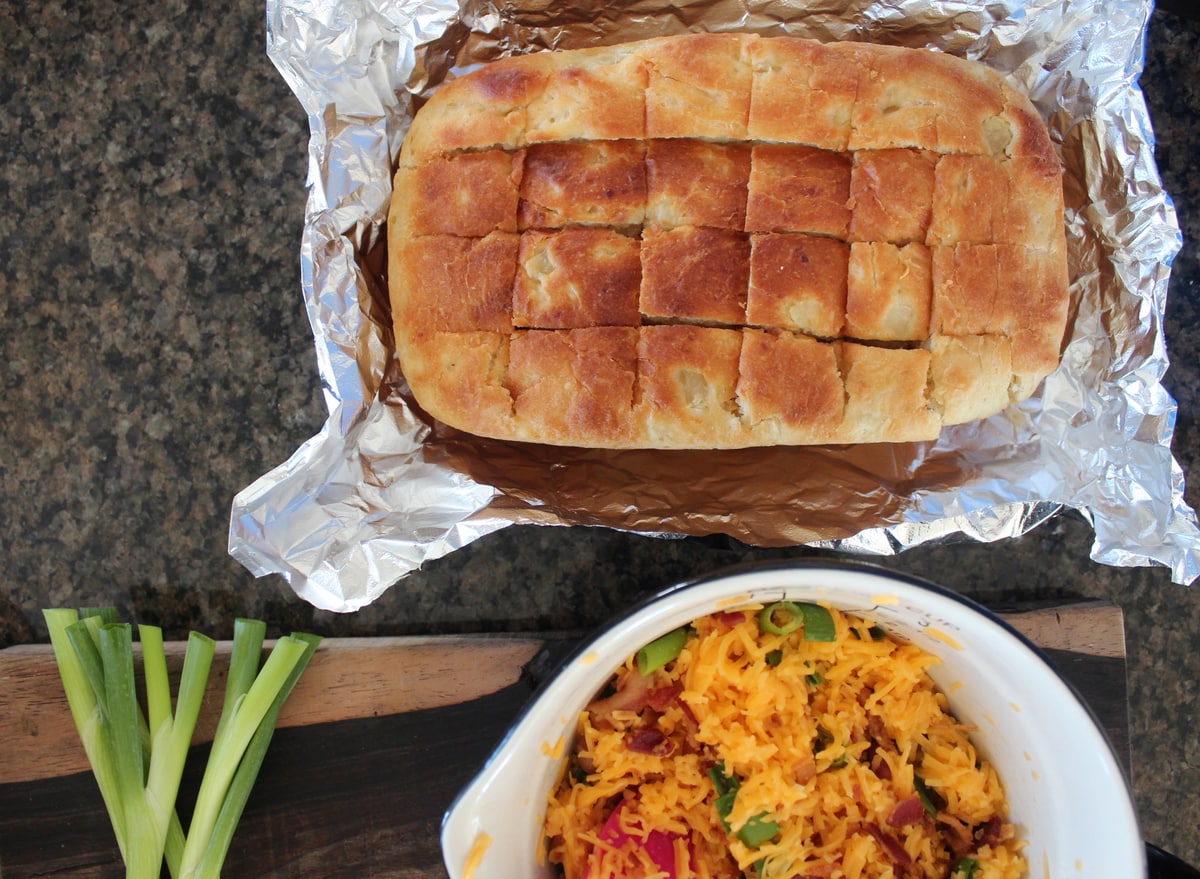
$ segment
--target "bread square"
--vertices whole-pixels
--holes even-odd
[[[573,224],[605,225],[623,227],[641,224],[644,218],[646,191],[643,144],[639,141],[594,141],[577,143],[548,143],[532,145],[527,151],[520,186],[519,225],[521,229],[540,228],[556,228]]]
[[[850,199],[852,211],[849,233],[851,241],[877,241],[903,244],[914,241],[925,241],[931,217],[937,155],[929,151],[897,148],[884,150],[862,150],[854,153],[850,185]]]
[[[993,245],[960,244],[952,247],[933,247],[931,256],[932,287],[931,326],[935,333],[960,336],[1006,332],[1009,327],[999,297],[1000,280],[997,247]]]
[[[638,353],[639,363],[638,388],[640,396],[635,415],[658,448],[699,447],[720,448],[735,444],[741,432],[736,396],[741,338],[740,330],[678,324],[641,327]]]
[[[420,166],[400,166],[393,185],[407,196],[389,220],[407,230],[408,235],[448,234],[481,237],[495,230],[516,231],[518,192],[524,157],[523,152],[509,153],[497,149],[436,158]]]
[[[528,106],[525,139],[527,143],[564,140],[642,139],[645,135],[645,93],[648,77],[646,58],[631,44],[620,44],[615,46],[599,48],[584,56],[574,53],[541,53],[547,70]]]
[[[642,275],[640,310],[645,320],[670,319],[738,326],[745,322],[749,269],[750,243],[745,233],[704,227],[682,227],[664,230],[649,226],[643,233],[641,249]]]
[[[483,436],[509,437],[517,427],[513,417],[513,402],[507,387],[509,335],[486,332],[451,333],[436,332],[427,334],[423,345],[402,349],[401,364],[409,384],[420,388],[419,404],[436,417],[445,412],[465,414],[465,420],[456,417],[452,426]]]
[[[647,192],[646,223],[666,228],[689,225],[740,230],[744,229],[751,154],[749,144],[720,144],[689,138],[652,139],[648,144],[646,156]]]
[[[756,232],[789,231],[822,234],[843,238],[847,237],[851,214],[849,206],[851,159],[849,154],[793,145],[760,145],[753,147],[746,224],[747,230]]]
[[[967,62],[945,53],[913,50],[895,46],[874,46],[869,54],[863,54],[849,146],[852,150],[909,147],[935,150],[940,153],[987,153],[990,147],[983,122],[1000,114],[1005,106],[997,93],[994,75],[979,65]]]
[[[398,289],[403,291],[396,300],[400,312],[393,316],[400,330],[423,325],[436,332],[488,331],[507,334],[512,328],[513,287],[517,264],[518,235],[498,232],[483,238],[466,238],[444,235],[422,237],[409,240],[404,247],[403,276],[397,278]]]
[[[892,348],[841,342],[838,347],[846,394],[844,418],[840,434],[845,442],[900,441],[930,440],[936,438],[941,428],[941,419],[927,396],[931,363],[930,353],[922,348]]]
[[[858,64],[852,53],[816,41],[801,39],[760,39],[750,44],[750,58],[753,74],[748,133],[749,139],[783,143],[799,143],[836,151],[846,150],[849,142],[853,109],[858,87]]]
[[[941,415],[944,424],[950,425],[963,423],[991,415],[1004,409],[1010,402],[1010,383],[1012,376],[1011,347],[1009,337],[1002,335],[951,336],[938,334],[931,337],[929,344],[931,356],[931,401]]]
[[[518,422],[536,423],[546,439],[561,444],[581,444],[604,446],[619,443],[629,435],[637,366],[637,328],[597,327],[560,331],[532,330],[515,332],[511,340],[507,383],[514,399],[514,412]]]
[[[640,257],[638,240],[606,228],[573,227],[554,231],[526,231],[521,235],[517,273],[513,296],[513,324],[523,328],[562,328],[604,326],[635,326],[639,324]]]
[[[1005,327],[1011,338],[1014,381],[1020,386],[1013,393],[1025,397],[1040,378],[1055,369],[1060,359],[1070,297],[1062,295],[1068,284],[1068,275],[1065,240],[1047,240],[1045,248],[1033,248],[1016,245],[999,245],[996,249],[998,278],[1007,285]]]
[[[1044,158],[1015,158],[1002,163],[1007,179],[1007,190],[1005,199],[997,213],[998,223],[994,233],[994,243],[1020,245],[1041,248],[1064,239],[1062,232],[1062,211],[1064,196],[1059,165]]]
[[[749,288],[745,320],[751,325],[795,330],[819,337],[832,338],[841,334],[846,314],[849,248],[846,243],[833,239],[793,233],[763,233],[752,235]]]
[[[419,164],[433,157],[466,149],[495,148],[516,150],[525,144],[526,109],[532,96],[539,91],[544,74],[544,63],[536,54],[504,58],[504,63],[484,65],[466,75],[443,83],[417,112],[422,124],[411,127],[402,147],[401,164]]]
[[[882,242],[855,242],[850,245],[846,301],[845,334],[852,339],[887,341],[922,341],[929,332],[932,301],[932,271],[930,251],[924,244],[912,243],[901,246]]]
[[[748,428],[783,443],[831,441],[842,419],[845,393],[833,343],[821,342],[802,334],[745,329],[739,366],[738,399]]]
[[[927,243],[939,245],[951,245],[959,243],[992,244],[1003,238],[1005,203],[1009,197],[1009,180],[1003,161],[986,156],[948,155],[938,160],[935,177],[932,210]]]
[[[650,65],[646,97],[646,136],[650,138],[669,137],[691,137],[737,139],[745,139],[749,114],[751,82],[751,67],[744,47],[755,38],[747,35],[696,33],[647,41],[645,55]]]

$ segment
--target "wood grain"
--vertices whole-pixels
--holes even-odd
[[[304,726],[372,716],[385,716],[468,701],[515,683],[522,667],[535,655],[542,642],[533,638],[457,637],[325,639],[280,713],[278,727]],[[0,749],[0,783],[34,780],[86,770],[88,766],[71,719],[49,645],[23,645],[0,651],[0,740],[13,746]],[[231,642],[218,642],[194,745],[210,741],[220,709],[227,674]],[[177,682],[185,645],[177,641],[164,645],[173,685]]]

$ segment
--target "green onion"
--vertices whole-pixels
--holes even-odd
[[[760,610],[757,617],[760,629],[770,634],[781,635],[790,634],[801,626],[803,622],[803,616],[799,607],[796,603],[785,601],[779,601],[767,606]]]
[[[116,621],[115,609],[50,609],[43,611],[71,714],[102,796],[129,879],[159,879],[164,857],[173,877],[218,877],[232,835],[272,734],[279,710],[320,639],[298,634],[280,640],[259,673],[264,624],[254,621],[237,622],[223,709],[191,825],[186,837],[174,807],[192,738],[200,713],[215,649],[212,639],[193,631],[189,636],[173,708],[161,628],[139,625],[146,711],[143,715],[135,686],[132,626]]]
[[[639,671],[643,676],[651,674],[655,670],[678,657],[686,643],[688,632],[687,627],[682,627],[666,634],[645,645],[636,653],[636,660]]]
[[[970,858],[963,858],[956,863],[950,875],[956,879],[973,879],[979,866],[978,860]]]
[[[926,813],[932,816],[936,816],[939,810],[934,800],[937,795],[931,790],[923,779],[919,776],[914,774],[913,779],[915,791]]]
[[[737,832],[737,836],[747,848],[756,848],[769,841],[779,834],[779,827],[777,823],[768,819],[768,812],[763,812],[750,818]]]
[[[725,774],[724,764],[720,763],[709,769],[707,773],[717,795],[714,804],[720,823],[727,834],[731,829],[726,819],[732,810],[739,784],[736,778]]]
[[[765,654],[765,662],[770,667],[776,667],[782,662],[782,650],[775,649],[770,651]]]
[[[816,672],[805,675],[805,681],[812,687],[816,687],[820,685],[822,681],[820,674]]]
[[[803,626],[804,639],[808,641],[834,641],[836,637],[836,630],[833,618],[828,609],[816,604],[779,601],[764,607],[758,614],[757,619],[761,630],[770,634],[779,635],[790,634]]]
[[[303,633],[295,633],[277,642],[262,670],[247,691],[243,701],[235,701],[233,711],[229,712],[232,723],[230,737],[238,736],[237,726],[245,716],[238,713],[256,694],[256,687],[264,688],[271,702],[242,751],[237,767],[224,793],[211,831],[206,840],[193,849],[189,847],[197,836],[195,816],[189,830],[179,875],[215,879],[219,876],[235,831],[266,754],[281,708],[320,642],[320,637]],[[283,673],[283,664],[272,670],[272,660],[286,641],[289,654],[287,673]],[[213,768],[213,759],[211,754],[197,803],[197,812],[204,802],[204,784]],[[195,872],[187,874],[188,858],[192,851],[199,852]],[[224,747],[237,748],[236,739],[233,745],[226,738]],[[289,655],[296,650],[300,651],[292,660]],[[243,621],[254,627],[257,621]],[[226,720],[226,713],[223,709],[221,720]],[[224,759],[231,759],[232,755],[226,752]],[[282,675],[282,679],[273,678],[272,674]]]
[[[724,764],[720,763],[706,771],[717,795],[714,804],[720,824],[726,833],[731,832],[731,826],[728,821],[728,817],[732,810],[740,784],[737,778],[726,774]],[[776,822],[769,820],[769,813],[764,811],[748,819],[735,834],[747,848],[756,848],[775,837],[779,832],[779,827]]]
[[[822,726],[818,725],[813,743],[813,748],[814,756],[826,748],[835,741],[832,734]]]
[[[144,627],[143,663],[147,685],[147,701],[154,727],[150,727],[139,707],[135,684],[131,626],[113,621],[113,612],[90,612],[82,618],[74,610],[53,610],[44,612],[69,705],[112,823],[128,878],[159,877],[169,830],[177,821],[174,806],[214,650],[213,640],[193,633],[186,650],[180,690],[174,713],[162,690],[166,677],[160,630]]]

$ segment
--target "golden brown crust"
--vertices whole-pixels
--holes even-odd
[[[545,73],[531,89],[525,122],[525,139],[527,143],[579,140],[643,139],[645,135],[645,94],[648,77],[648,68],[644,53],[637,51],[635,44],[625,44],[585,53],[545,53],[537,57],[546,62]]]
[[[888,46],[873,46],[869,51],[857,50],[861,64],[849,146],[850,150],[913,147],[934,150],[939,153],[987,153],[991,151],[984,122],[1002,113],[1005,103],[994,74],[986,68],[946,54]]]
[[[846,301],[845,335],[851,339],[893,342],[918,342],[928,338],[932,301],[932,271],[930,250],[923,244],[915,242],[901,246],[884,242],[855,242],[850,245]]]
[[[791,145],[758,145],[753,148],[748,198],[746,225],[748,230],[757,232],[790,231],[827,235],[843,239],[847,237],[851,214],[849,201],[850,195],[851,157],[845,153]]]
[[[806,40],[755,40],[750,46],[750,59],[753,71],[748,137],[758,141],[805,144],[824,149],[841,151],[847,148],[851,133],[851,119],[858,89],[858,65],[853,55],[836,47]]]
[[[563,329],[600,326],[636,326],[640,325],[639,298],[641,271],[639,240],[605,228],[576,227],[549,232],[530,230],[521,235],[517,269],[511,297],[513,326],[524,328]]]
[[[672,321],[740,326],[746,322],[746,294],[750,269],[750,244],[744,232],[689,226],[670,229],[647,228],[643,233],[641,248],[642,273],[640,311],[648,322]]]
[[[908,441],[934,438],[942,426],[986,416],[1028,396],[1058,362],[1068,307],[1061,167],[1046,127],[1029,101],[986,67],[932,51],[727,34],[693,34],[569,52],[543,52],[499,61],[443,85],[417,114],[400,153],[389,220],[389,277],[398,361],[417,401],[431,417],[476,434],[522,441],[610,448],[728,448],[776,444]]]
[[[677,324],[643,327],[640,332],[638,354],[638,390],[640,398],[635,411],[635,421],[644,426],[647,445],[663,448],[694,448],[698,436],[705,437],[712,447],[736,446],[744,431],[737,409],[737,389],[742,333],[737,330]]]
[[[643,48],[650,68],[646,96],[646,138],[699,137],[732,140],[746,140],[750,106],[751,68],[746,47],[752,40],[749,36],[732,34],[689,34],[681,36],[648,41]]]
[[[847,311],[847,286],[849,245],[835,239],[792,233],[753,234],[749,286],[745,320],[748,325],[766,328],[774,327],[797,331],[825,339],[836,338],[842,331]]]
[[[850,205],[852,213],[848,235],[852,241],[904,243],[925,241],[932,214],[934,185],[938,155],[930,150],[905,149],[863,150],[854,153],[850,182]]]
[[[406,340],[421,329],[436,332],[465,332],[480,331],[507,333],[513,329],[513,288],[517,272],[518,236],[512,233],[495,232],[481,239],[444,235],[421,236],[404,242],[403,257],[398,266],[402,274],[396,281],[405,283],[411,292],[399,302],[403,309],[395,313],[397,325]],[[457,297],[445,296],[447,290],[458,291]]]
[[[511,340],[507,385],[513,397],[515,420],[522,425],[537,424],[544,441],[564,443],[577,436],[594,437],[599,444],[621,444],[629,441],[637,358],[637,328],[599,327],[558,331],[531,330],[514,334]]]
[[[750,430],[772,438],[775,444],[805,444],[838,441],[845,399],[844,389],[834,346],[801,334],[747,329],[744,333],[739,367],[738,398],[743,416]],[[803,377],[799,380],[781,380],[781,376]]]
[[[517,222],[521,228],[556,228],[572,224],[602,225],[619,227],[642,224],[646,201],[645,148],[641,141],[618,140],[575,143],[545,143],[528,148],[520,178],[520,202],[517,212]]]
[[[875,442],[881,436],[899,440],[919,440],[935,434],[941,427],[940,415],[930,405],[928,394],[931,355],[926,349],[887,348],[843,342],[839,346],[840,364],[844,377],[846,398],[844,419],[840,432],[846,442]]]
[[[647,195],[646,224],[667,228],[689,225],[741,230],[745,228],[746,208],[751,158],[750,146],[741,143],[721,144],[686,138],[649,140],[646,153]]]
[[[395,207],[395,214],[389,219],[413,236],[443,234],[478,237],[496,230],[515,231],[520,179],[525,167],[523,152],[509,153],[498,150],[444,155],[419,166],[400,166],[394,182],[398,190],[402,187],[409,197]]]
[[[532,96],[541,86],[545,78],[545,60],[538,56],[528,55],[506,59],[503,63],[487,65],[466,76],[451,81],[442,86],[419,111],[421,122],[410,127],[401,150],[400,165],[418,165],[435,157],[460,150],[474,150],[491,147],[513,150],[526,143],[527,107]]]

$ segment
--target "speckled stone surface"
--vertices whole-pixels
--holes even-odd
[[[652,588],[732,562],[805,553],[753,550],[722,539],[663,541],[595,529],[511,527],[427,566],[357,615],[316,612],[277,578],[255,580],[225,552],[232,495],[289,456],[324,420],[311,336],[299,291],[298,245],[305,199],[307,124],[303,112],[265,56],[262,4],[251,2],[0,2],[0,329],[4,386],[0,410],[0,647],[44,638],[39,607],[115,603],[128,616],[162,624],[176,638],[193,627],[227,638],[235,615],[264,617],[276,631],[297,626],[341,636],[494,630],[585,630]],[[1089,561],[1090,529],[1077,515],[1063,515],[1021,538],[997,544],[918,548],[881,563],[937,581],[997,607],[1030,600],[1108,599],[1120,603],[1126,618],[1134,792],[1146,838],[1200,864],[1200,589],[1173,585],[1164,569],[1114,569]],[[1189,503],[1200,501],[1200,322],[1196,242],[1200,229],[1200,25],[1160,10],[1149,29],[1143,86],[1158,136],[1158,161],[1187,239],[1173,270],[1165,327],[1172,366],[1165,383],[1180,404],[1173,448],[1187,479]]]

